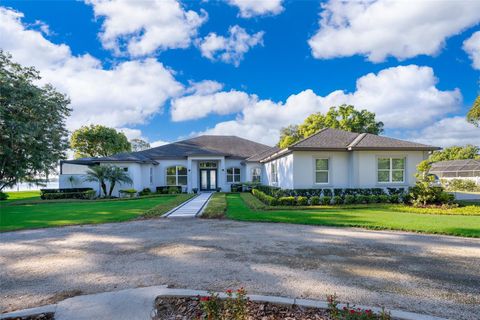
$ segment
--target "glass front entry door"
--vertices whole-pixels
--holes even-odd
[[[200,180],[201,178],[200,185],[200,190],[205,191],[212,191],[216,189],[217,185],[216,172],[217,174],[216,169],[200,169]]]

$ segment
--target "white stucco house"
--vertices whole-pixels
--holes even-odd
[[[133,181],[131,186],[121,185],[115,188],[114,195],[121,189],[133,188],[139,191],[148,187],[153,191],[160,186],[181,185],[185,191],[190,192],[195,188],[201,191],[210,191],[219,188],[223,191],[230,191],[231,183],[258,182],[265,185],[277,186],[283,189],[405,187],[414,185],[417,164],[428,157],[429,153],[440,148],[432,146],[370,134],[361,134],[335,129],[323,129],[317,133],[284,149],[269,146],[234,136],[221,136],[205,135],[138,152],[124,153],[102,158],[89,158],[61,161],[60,188],[89,187],[99,190],[98,184],[84,181],[86,169],[94,165],[113,165],[121,167],[129,173]]]

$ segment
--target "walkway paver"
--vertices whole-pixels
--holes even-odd
[[[212,194],[211,191],[207,193],[202,193],[190,200],[181,205],[165,215],[165,216],[169,218],[184,217],[194,217],[198,215],[208,201]]]

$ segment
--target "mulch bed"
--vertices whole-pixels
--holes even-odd
[[[21,317],[14,317],[6,318],[3,320],[54,320],[54,313],[40,313],[42,314],[38,314]]]
[[[293,305],[283,305],[259,302],[255,302],[249,301],[247,306],[248,312],[248,320],[264,320],[333,320],[326,309],[309,308]],[[195,297],[159,297],[155,300],[156,316],[152,319],[159,320],[194,320],[203,319],[199,299]]]

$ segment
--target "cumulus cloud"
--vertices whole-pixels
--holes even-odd
[[[229,37],[220,36],[212,32],[199,41],[198,45],[202,55],[203,56],[213,61],[218,60],[238,66],[243,59],[245,54],[252,48],[258,45],[263,45],[263,38],[264,32],[262,31],[252,34],[248,34],[246,30],[237,25],[229,27]]]
[[[480,70],[480,31],[477,31],[469,38],[463,42],[463,48],[467,53],[471,59],[472,61],[472,65],[474,69]]]
[[[219,91],[223,88],[223,84],[213,80],[201,80],[203,81],[195,82],[190,82],[190,85],[188,89],[187,87],[186,93],[193,93],[203,95],[214,93]]]
[[[134,1],[112,0],[86,0],[87,3],[92,5],[96,17],[103,17],[102,30],[99,36],[104,48],[113,50],[119,55],[125,48],[131,56],[141,56],[150,54],[158,50],[177,48],[186,48],[197,35],[198,28],[208,19],[205,10],[200,13],[190,10],[185,10],[177,0]]]
[[[373,62],[380,62],[391,56],[401,60],[419,55],[437,55],[445,44],[445,40],[480,22],[480,1],[461,0],[457,1],[416,1],[414,6],[410,1],[393,1],[389,0],[367,1],[345,1],[331,0],[322,6],[318,31],[309,41],[313,56],[322,59],[363,55]]]
[[[213,134],[236,134],[250,139],[268,144],[273,144],[277,142],[280,128],[292,124],[299,124],[310,114],[316,112],[327,112],[329,107],[344,104],[352,104],[359,108],[375,112],[378,120],[383,121],[388,129],[408,129],[423,128],[446,116],[450,112],[457,111],[463,99],[458,89],[443,91],[436,88],[437,81],[431,68],[412,65],[385,69],[376,74],[368,74],[358,79],[355,92],[349,93],[339,90],[332,92],[325,96],[319,96],[311,90],[305,90],[297,94],[292,95],[284,102],[276,102],[269,100],[252,100],[234,120],[219,123],[215,127],[207,129],[204,133]]]
[[[284,9],[282,5],[283,0],[230,0],[226,0],[230,5],[235,6],[240,10],[240,16],[244,18],[250,18],[255,16],[270,15],[276,15],[282,12]]]
[[[411,139],[423,143],[439,146],[446,147],[454,145],[460,145],[471,144],[480,146],[480,130],[472,124],[467,122],[463,116],[457,116],[455,117],[447,117],[436,122],[432,125],[425,128],[419,132],[411,135]]]
[[[35,66],[40,72],[44,83],[50,83],[71,98],[72,115],[67,119],[67,126],[71,130],[90,123],[102,124],[113,127],[123,127],[127,125],[144,123],[150,116],[161,111],[165,102],[172,97],[177,95],[183,90],[183,86],[175,80],[172,72],[157,61],[153,59],[123,62],[108,69],[103,68],[100,61],[88,54],[77,56],[73,55],[69,47],[64,44],[54,44],[48,40],[38,31],[28,29],[21,21],[23,14],[12,10],[0,7],[0,48],[12,54],[14,60],[24,65]]]

